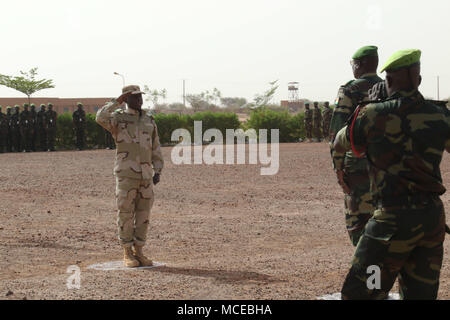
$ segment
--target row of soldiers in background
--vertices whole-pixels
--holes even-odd
[[[43,151],[55,151],[54,145],[55,141],[57,114],[53,109],[53,105],[49,102],[47,111],[45,110],[46,106],[42,104],[39,112],[36,112],[35,104],[31,104],[30,109],[28,104],[23,105],[24,110],[20,113],[20,107],[16,105],[13,113],[11,107],[6,107],[6,114],[2,113],[2,108],[0,105],[0,153],[7,152],[28,152],[40,150]]]
[[[22,113],[20,107],[16,105],[13,113],[11,107],[6,107],[6,114],[2,113],[2,108],[0,105],[0,153],[7,152],[24,152],[47,151],[55,151],[55,140],[57,129],[57,114],[53,109],[53,105],[48,102],[48,111],[45,104],[41,104],[40,111],[37,112],[34,104],[24,104]],[[72,116],[76,140],[77,149],[82,151],[85,147],[86,114],[81,103],[77,103],[77,108]],[[105,140],[107,149],[114,149],[115,145],[114,141],[110,133],[105,130]]]
[[[312,111],[310,108],[310,104],[306,101],[305,106],[304,120],[307,142],[320,142],[324,139],[329,140],[329,133],[331,120],[333,112],[329,105],[329,102],[325,102],[324,105],[323,115],[318,102],[314,102],[314,108]]]

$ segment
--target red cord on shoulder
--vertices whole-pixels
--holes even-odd
[[[365,156],[365,148],[361,149],[362,150],[357,150],[355,145],[354,142],[354,126],[357,118],[360,111],[360,106],[358,106],[355,112],[355,114],[352,123],[350,127],[350,140],[353,153],[357,156],[355,157],[361,158]]]

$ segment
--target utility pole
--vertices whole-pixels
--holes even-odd
[[[185,103],[186,98],[185,91],[185,79],[183,79],[183,104],[185,108],[186,106],[186,101]]]
[[[437,100],[441,99],[440,98],[440,80],[438,75],[437,77]]]

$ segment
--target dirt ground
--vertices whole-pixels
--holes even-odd
[[[170,160],[171,147],[162,149],[166,164],[160,184],[155,187],[155,202],[152,212],[147,251],[155,261],[166,263],[165,267],[146,270],[102,271],[87,269],[90,264],[121,260],[122,253],[117,241],[114,190],[115,183],[112,173],[114,151],[105,150],[73,152],[2,154],[0,176],[0,299],[314,299],[319,296],[339,292],[354,250],[346,234],[343,211],[343,197],[332,171],[327,143],[313,144],[280,144],[280,170],[276,176],[260,176],[260,165],[173,165]],[[439,299],[450,299],[450,242],[446,240]],[[69,290],[66,286],[69,265],[78,265],[81,269],[81,288]],[[450,188],[450,158],[448,153],[443,160],[442,169],[446,186]],[[450,192],[442,197],[447,210],[450,211]]]

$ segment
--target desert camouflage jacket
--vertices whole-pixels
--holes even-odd
[[[368,100],[368,90],[372,88],[377,83],[383,81],[382,79],[375,74],[366,74],[355,80],[350,81],[345,85],[340,87],[338,93],[335,103],[335,107],[333,113],[330,126],[330,134],[331,142],[333,142],[336,135],[346,124],[348,119],[353,113],[358,105],[362,102]],[[346,169],[354,171],[366,170],[367,166],[367,160],[363,158],[359,159],[351,151],[346,154]]]
[[[387,101],[368,105],[358,110],[354,125],[349,125],[341,130],[337,136],[333,157],[336,167],[343,167],[343,155],[353,147],[351,141],[353,138],[353,146],[357,153],[365,152],[369,161],[372,195],[378,200],[400,198],[417,194],[443,194],[446,190],[442,183],[440,165],[444,150],[450,151],[450,111],[445,107],[440,107],[424,99],[418,91],[407,93],[396,93]]]
[[[124,110],[119,108],[119,103],[114,99],[97,112],[96,121],[112,134],[117,146],[114,173],[117,177],[127,177],[137,179],[151,179],[153,175],[152,165],[155,173],[161,173],[164,164],[162,156],[156,123],[151,115],[143,112],[141,117],[138,112],[132,109],[128,108]]]

